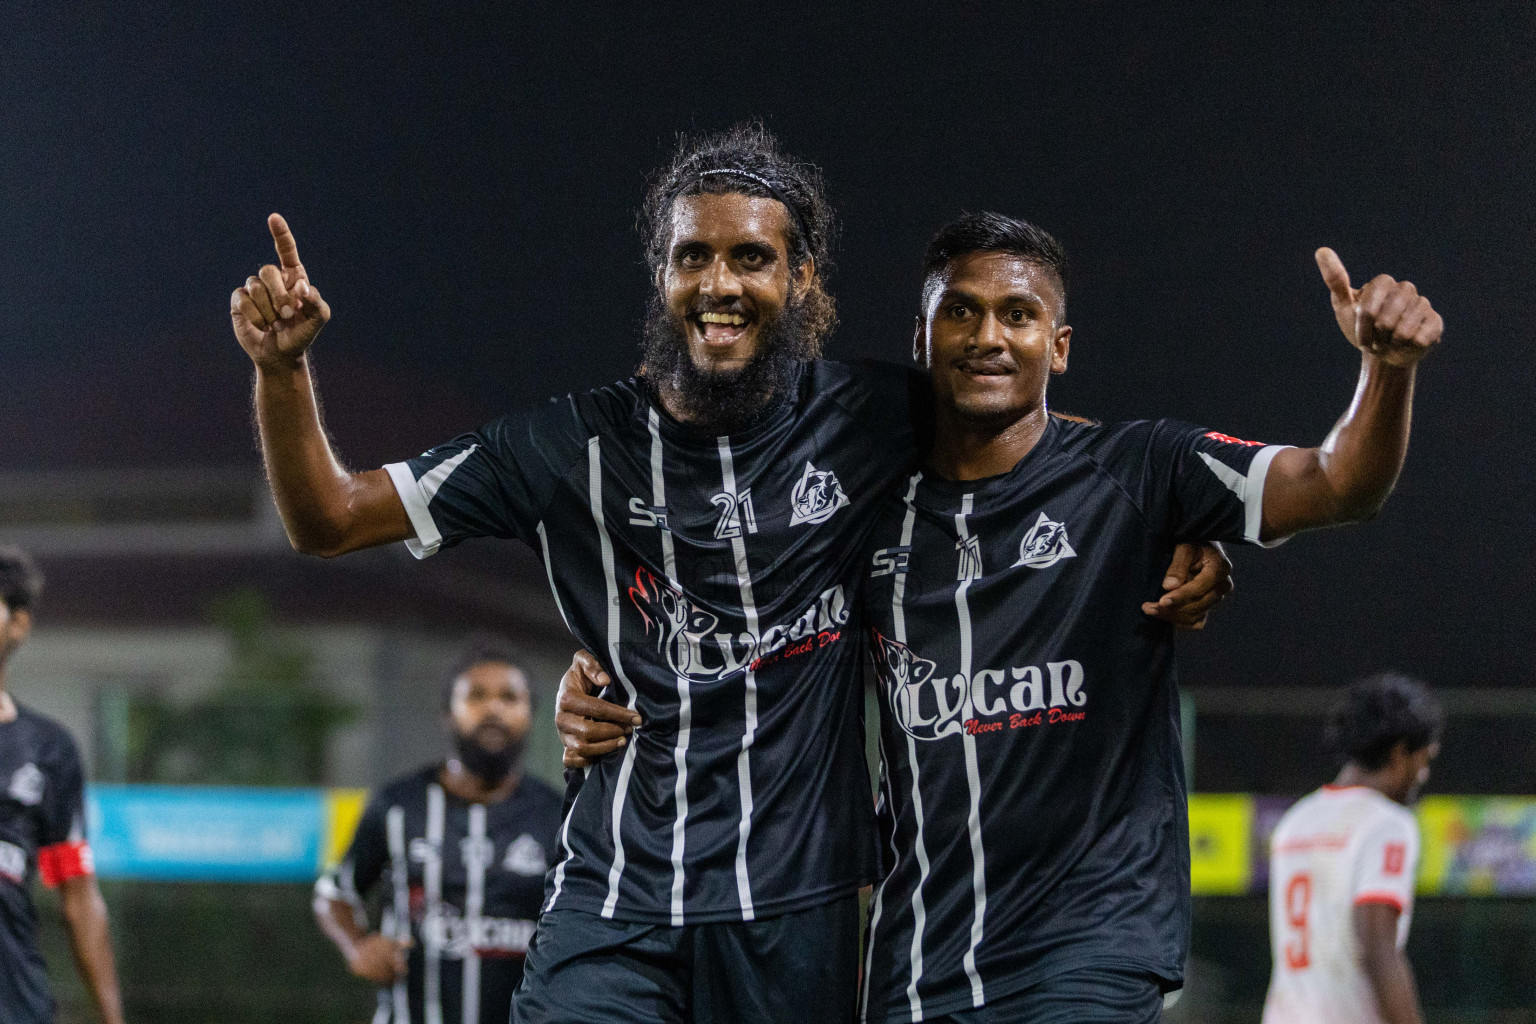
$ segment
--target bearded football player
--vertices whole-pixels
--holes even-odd
[[[865,630],[852,599],[861,573],[861,547],[887,493],[915,467],[932,404],[924,377],[898,365],[832,363],[818,357],[835,317],[824,283],[834,228],[819,169],[785,155],[760,127],[689,141],[651,183],[642,220],[655,295],[646,323],[644,360],[636,377],[503,418],[406,461],[359,474],[341,468],[321,425],[306,352],[330,315],[281,216],[268,221],[280,257],[231,295],[232,326],[256,368],[255,407],[269,479],[291,541],[299,550],[327,556],[401,540],[420,558],[473,536],[513,537],[541,552],[560,613],[579,642],[599,654],[636,733],[573,787],[549,890],[513,1013],[519,1021],[800,1021],[808,1001],[837,1017],[852,1012],[859,928],[857,890],[877,873],[869,799],[841,781],[863,774],[861,661]],[[1185,558],[1159,615],[1173,618],[1215,590],[1222,561],[1210,554]]]
[[[366,807],[350,848],[340,864],[317,881],[314,910],[320,929],[335,943],[352,973],[380,987],[376,1024],[446,1021],[456,1024],[505,1024],[542,899],[544,875],[555,854],[561,799],[551,787],[522,773],[522,755],[532,720],[533,700],[527,677],[501,643],[477,640],[446,676],[443,705],[453,749],[446,758],[385,785]],[[379,929],[370,930],[364,900],[379,886],[386,888]]]

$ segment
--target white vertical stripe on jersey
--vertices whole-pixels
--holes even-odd
[[[409,871],[405,835],[403,807],[396,805],[389,808],[386,815],[386,832],[391,861],[391,879],[393,886],[393,900],[392,937],[401,942],[409,942],[411,935],[409,893]],[[400,978],[393,986],[394,1024],[410,1024],[411,1020],[406,979]]]
[[[913,1022],[922,1020],[922,1008],[917,986],[923,972],[923,936],[926,923],[926,910],[922,893],[931,869],[924,834],[924,820],[915,740],[909,733],[906,737],[912,780],[912,794],[916,830],[915,851],[919,866],[919,880],[913,891],[912,902],[914,917],[914,929],[911,950],[911,978],[907,991]],[[904,612],[906,572],[899,572],[893,582],[893,616],[897,642],[905,644],[907,639]],[[910,546],[916,507],[909,500],[901,537],[902,546]],[[914,488],[921,475],[914,477]]]
[[[570,825],[579,796],[580,790],[578,790],[567,813],[559,834],[564,854],[555,869],[553,888],[549,899],[543,908],[543,913],[552,910],[562,890],[567,864],[573,857],[573,852],[569,844],[568,834]],[[591,770],[590,765],[585,771],[584,776],[589,775]]]
[[[750,762],[750,750],[754,742],[757,723],[757,690],[754,670],[751,666],[752,652],[748,652],[745,671],[744,732],[737,763],[741,810],[738,847],[735,866],[738,891],[744,921],[754,920],[755,915],[747,864],[747,853],[752,824],[753,803]],[[732,541],[742,605],[747,632],[755,644],[759,634],[758,619],[744,539],[745,527],[743,522],[743,530]],[[724,490],[734,502],[739,498],[728,437],[718,437],[718,444]]]
[[[973,1006],[981,1007],[985,1001],[983,985],[976,967],[976,950],[983,937],[987,895],[985,877],[985,858],[982,840],[979,806],[981,787],[974,736],[963,730],[961,735],[965,757],[969,794],[968,826],[973,864],[974,913],[969,945],[962,962],[972,987]],[[957,583],[955,601],[959,623],[961,674],[964,686],[964,719],[973,718],[975,713],[971,688],[973,649],[972,625],[967,596],[973,577],[969,572]],[[965,493],[962,499],[961,511],[955,515],[956,530],[962,545],[961,564],[965,564],[964,544],[970,538],[966,518],[973,510],[973,493]],[[982,570],[979,559],[974,568],[978,576]]]
[[[674,789],[676,813],[673,825],[671,911],[671,924],[676,927],[685,924],[683,901],[685,879],[684,862],[688,811],[687,782],[687,752],[691,736],[691,696],[687,677],[678,673],[675,678],[679,702],[678,734],[674,750],[676,775]],[[648,423],[651,440],[650,462],[652,479],[652,508],[666,510],[666,500],[662,444],[659,429],[659,414],[654,407],[649,410]],[[659,525],[665,572],[671,586],[682,591],[677,575],[674,545],[669,520]]]
[[[423,871],[424,876],[425,906],[423,933],[424,968],[423,993],[425,1024],[442,1024],[441,989],[442,885],[442,853],[445,829],[445,795],[441,786],[433,782],[427,789],[426,853]]]
[[[873,958],[874,938],[883,910],[883,893],[890,876],[890,871],[875,890],[866,944],[866,958],[863,976],[863,990],[860,1011],[860,1021],[867,1020],[868,1005]],[[910,480],[908,490],[904,498],[907,508],[903,521],[900,544],[909,546],[915,518],[914,498],[922,474],[918,472]],[[905,569],[893,576],[893,610],[899,642],[904,642],[905,627],[903,610]],[[886,767],[891,763],[884,746],[884,730],[880,731],[881,761],[881,785],[890,790],[892,783]],[[894,817],[894,791],[885,794]],[[896,862],[894,827],[892,838],[893,868]],[[921,1011],[919,1003],[912,1008],[919,1019]],[[912,760],[914,774],[917,768],[914,756]],[[915,996],[915,988],[908,996]],[[923,841],[919,832],[918,843]]]
[[[491,854],[487,849],[487,810],[484,804],[475,803],[469,806],[467,840],[463,852],[463,858],[466,870],[466,890],[464,916],[468,940],[463,960],[461,1005],[463,1024],[480,1024],[480,979],[481,959],[475,944],[481,929],[484,906],[486,870]]]
[[[568,842],[568,832],[571,816],[576,805],[573,798],[571,809],[568,811],[560,833],[561,842],[565,852],[556,868],[554,879],[554,886],[549,900],[542,910],[547,911],[553,908],[562,888],[567,863],[573,855]],[[540,540],[543,557],[551,593],[553,597],[558,611],[569,630],[570,625],[565,613],[555,582],[545,524],[540,520],[535,528]]]
[[[614,552],[610,535],[606,527],[602,497],[602,476],[600,439],[595,436],[588,440],[588,471],[590,508],[599,537],[604,566],[608,613],[607,626],[607,646],[612,670],[618,677],[627,695],[627,708],[634,710],[637,703],[637,691],[628,678],[620,658],[621,621]],[[619,893],[619,885],[625,862],[621,831],[623,811],[639,738],[637,734],[627,745],[616,782],[611,811],[614,856],[609,873],[609,890],[601,912],[602,917],[612,920]]]
[[[569,631],[570,625],[555,583],[550,552],[545,526],[541,519],[536,526],[536,531],[540,541],[545,568],[551,592],[558,612]]]

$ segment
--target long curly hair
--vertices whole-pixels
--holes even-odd
[[[808,259],[813,261],[814,273],[808,289],[799,299],[803,306],[805,328],[800,350],[792,354],[799,359],[819,358],[825,340],[837,323],[835,302],[824,286],[832,268],[831,255],[837,228],[820,167],[782,152],[778,139],[759,122],[739,124],[723,132],[680,136],[672,161],[652,174],[638,224],[644,241],[646,261],[654,279],[663,267],[669,246],[672,208],[679,197],[703,194],[738,194],[778,200],[789,209],[788,252],[791,270],[797,269]]]

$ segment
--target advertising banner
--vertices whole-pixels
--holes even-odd
[[[127,785],[93,785],[87,792],[87,827],[98,873],[103,877],[187,881],[306,881],[314,878],[329,844],[327,794],[325,790]]]
[[[87,788],[87,827],[98,873],[103,877],[172,881],[308,881],[339,860],[350,842],[368,795],[363,789],[299,789],[131,785],[92,785]],[[1417,889],[1424,895],[1473,896],[1536,896],[1536,797],[1426,797],[1416,809],[1423,842]],[[1247,895],[1267,892],[1270,836],[1294,798],[1240,794],[1192,794],[1189,799],[1192,889],[1195,895]]]

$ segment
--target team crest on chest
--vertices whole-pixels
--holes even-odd
[[[547,862],[545,852],[542,846],[534,837],[525,833],[509,844],[502,862],[502,867],[506,870],[525,877],[541,876],[547,871]]]
[[[1033,527],[1026,533],[1020,544],[1019,558],[1012,567],[1026,566],[1037,569],[1049,567],[1064,559],[1076,557],[1076,552],[1069,542],[1065,523],[1051,520],[1047,513],[1042,511]]]
[[[843,491],[834,472],[817,470],[809,460],[805,466],[804,474],[793,490],[791,498],[792,512],[790,522],[791,526],[804,523],[819,524],[829,519],[840,509],[850,503]]]
[[[10,797],[25,806],[34,806],[40,803],[43,797],[46,781],[42,772],[35,764],[28,762],[16,770],[11,777],[7,792]]]

